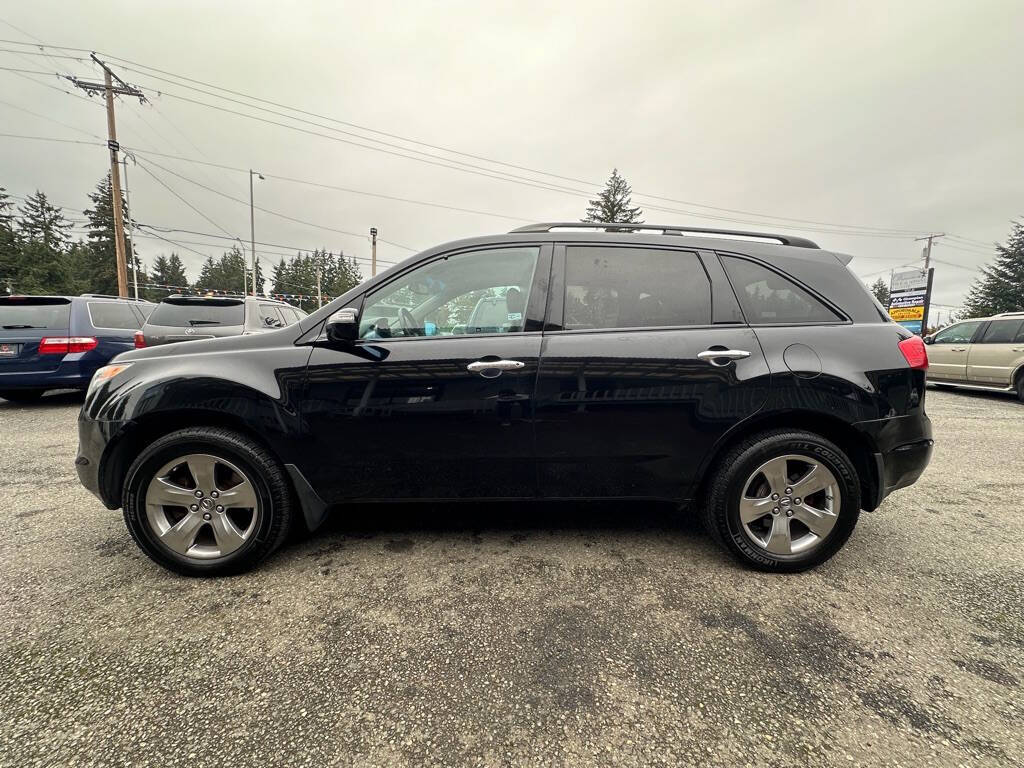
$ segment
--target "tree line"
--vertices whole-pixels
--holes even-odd
[[[84,293],[117,294],[116,243],[110,178],[107,174],[88,196],[91,205],[84,210],[84,225],[69,221],[60,207],[52,204],[44,192],[38,190],[19,204],[0,186],[0,293],[74,295]],[[218,257],[207,256],[195,281],[190,280],[181,257],[175,252],[157,255],[148,266],[140,260],[126,231],[125,252],[129,254],[128,279],[132,283],[132,260],[138,276],[140,298],[157,301],[175,291],[205,292],[213,290],[242,293],[251,291],[252,277],[246,254],[235,244]],[[336,297],[363,281],[356,260],[321,248],[309,253],[299,253],[274,265],[268,279],[259,260],[256,266],[256,291],[289,296],[286,300],[307,310],[316,308],[318,268],[322,295]],[[127,204],[122,195],[122,207],[127,221],[132,221]],[[71,233],[78,226],[84,226],[84,236]]]

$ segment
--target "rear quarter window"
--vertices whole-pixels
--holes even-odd
[[[88,310],[93,328],[136,330],[141,327],[138,316],[131,306],[125,303],[103,302],[87,302]]]
[[[744,258],[722,255],[721,259],[749,324],[809,324],[838,322],[844,319],[815,297],[788,278],[756,262]]]

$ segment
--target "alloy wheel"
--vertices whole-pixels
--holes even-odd
[[[795,555],[804,553],[818,546],[835,527],[841,507],[841,495],[838,482],[832,472],[817,459],[802,454],[788,454],[771,459],[759,466],[746,480],[739,506],[739,517],[745,533],[752,543],[774,555]]]
[[[260,515],[260,501],[251,479],[236,465],[220,457],[207,454],[188,454],[168,462],[155,473],[146,490],[145,504],[147,520],[157,540],[175,554],[189,558],[208,560],[227,556],[241,548],[257,529]]]

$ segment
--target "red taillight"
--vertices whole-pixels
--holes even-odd
[[[146,348],[146,341],[143,332],[140,330],[135,332],[134,337],[134,344],[135,348]]]
[[[64,354],[85,352],[93,349],[99,344],[95,337],[45,337],[39,341],[38,351],[40,355],[53,354]]]
[[[928,366],[928,358],[926,346],[921,337],[915,335],[909,338],[903,340],[898,343],[900,350],[905,358],[911,369],[927,370]]]

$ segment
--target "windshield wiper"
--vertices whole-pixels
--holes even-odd
[[[36,326],[24,324],[13,324],[9,325],[3,325],[2,328],[7,330],[16,329],[37,329],[44,328],[41,326]]]
[[[189,321],[190,325],[218,325],[221,323],[219,321],[206,319],[191,319]]]

